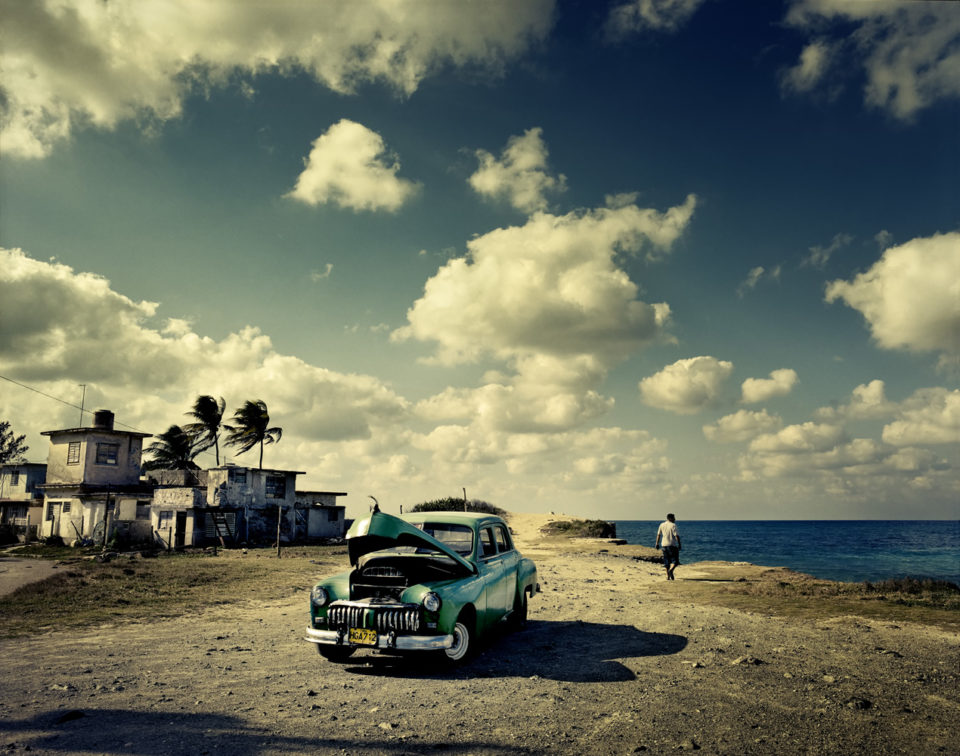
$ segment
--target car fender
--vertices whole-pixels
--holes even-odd
[[[415,600],[420,601],[425,593],[430,590],[438,594],[441,599],[441,607],[438,616],[438,630],[445,633],[452,633],[457,619],[464,607],[471,606],[479,616],[486,610],[486,600],[483,581],[479,578],[471,578],[447,581],[439,584],[428,584],[412,587],[403,594],[405,598],[409,596],[410,600],[414,600],[414,596],[419,596]]]
[[[537,580],[537,572],[535,564],[531,559],[525,557],[521,559],[517,569],[517,593],[524,592],[531,596],[535,594],[539,587]]]

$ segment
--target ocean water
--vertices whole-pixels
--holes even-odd
[[[821,578],[849,582],[876,581],[910,576],[941,579],[960,584],[960,520],[931,521],[682,521],[678,519],[677,524],[682,543],[681,562],[689,563],[708,560],[741,561],[768,566],[782,566]],[[659,521],[616,521],[617,536],[633,544],[654,546]]]

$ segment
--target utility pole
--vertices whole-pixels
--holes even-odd
[[[80,422],[79,427],[83,427],[83,418],[85,402],[85,394],[86,384],[79,384],[83,389],[81,402],[80,413]]]
[[[464,503],[463,507],[464,507],[463,511],[466,512],[467,510],[467,497],[465,487],[461,490],[463,490],[463,497]]]
[[[282,504],[278,502],[278,513],[277,536],[277,559],[281,558],[281,549],[280,540],[281,534],[282,512]]]

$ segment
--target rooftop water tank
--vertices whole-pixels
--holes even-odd
[[[94,427],[103,430],[113,430],[114,424],[114,412],[103,409],[95,412],[94,415]]]

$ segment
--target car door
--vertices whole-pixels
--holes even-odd
[[[503,563],[497,551],[495,534],[492,526],[483,526],[479,532],[478,561],[480,568],[480,573],[483,580],[485,598],[484,625],[488,626],[499,619],[503,613]]]
[[[519,552],[515,549],[505,525],[501,524],[496,524],[493,529],[502,572],[500,589],[499,590],[500,604],[503,614],[512,610],[516,592],[517,574],[520,558]]]

